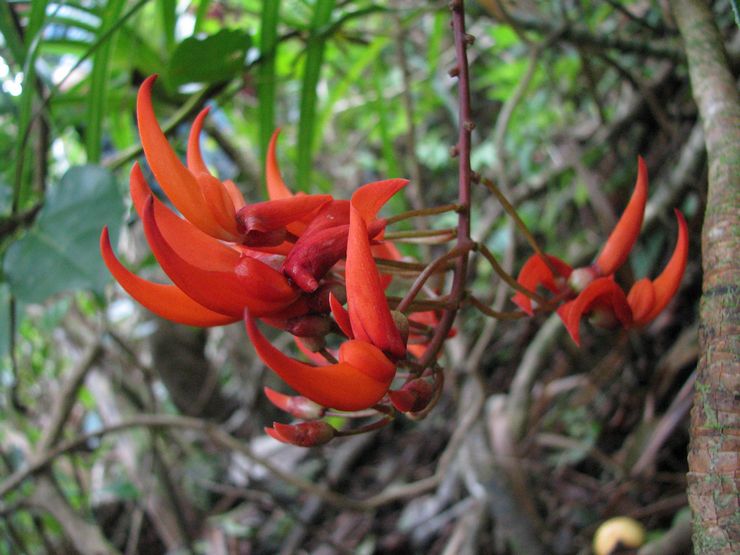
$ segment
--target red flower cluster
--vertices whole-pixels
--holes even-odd
[[[201,155],[199,138],[207,108],[196,117],[188,143],[186,166],[179,160],[156,121],[150,97],[154,76],[147,79],[140,88],[137,104],[138,125],[144,153],[152,172],[181,217],[153,195],[138,165],[133,166],[130,178],[130,192],[150,246],[161,267],[174,284],[169,285],[150,282],[127,270],[114,255],[106,228],[101,235],[101,254],[114,277],[133,298],[164,319],[195,326],[217,326],[244,319],[247,331],[260,358],[302,397],[289,397],[270,390],[267,396],[278,406],[301,418],[319,418],[325,407],[351,412],[371,407],[385,397],[396,374],[396,364],[407,356],[406,341],[398,326],[385,296],[388,280],[378,272],[372,253],[393,257],[396,249],[381,240],[387,222],[376,217],[381,207],[408,182],[399,178],[366,184],[354,192],[351,201],[333,199],[330,195],[293,195],[283,182],[275,155],[277,131],[269,144],[266,175],[269,201],[248,204],[232,181],[220,181],[208,171]],[[333,330],[347,337],[334,354],[338,362],[332,364],[311,352],[312,365],[287,356],[270,344],[258,329],[256,318],[301,337],[322,338]],[[327,423],[308,422],[293,426],[277,424],[267,432],[281,440],[304,445],[326,442],[334,435]],[[401,393],[402,405],[419,407]]]
[[[644,326],[654,319],[666,306],[677,291],[686,266],[688,251],[688,235],[686,222],[679,210],[675,211],[678,222],[678,236],[673,254],[662,273],[654,280],[643,278],[634,284],[627,295],[615,281],[614,274],[627,260],[641,229],[647,198],[648,179],[646,166],[643,159],[638,158],[638,175],[633,193],[627,206],[596,260],[591,266],[575,269],[556,257],[547,255],[548,261],[537,255],[532,256],[523,266],[517,280],[524,288],[534,293],[540,285],[555,295],[552,302],[561,303],[557,311],[574,341],[580,345],[580,319],[587,314],[591,314],[593,323],[608,327],[619,322],[624,328]],[[513,298],[513,302],[528,314],[533,315],[532,299],[519,291]]]

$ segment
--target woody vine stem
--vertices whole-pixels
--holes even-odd
[[[470,101],[469,72],[467,53],[467,47],[472,43],[473,37],[465,33],[464,0],[453,0],[449,5],[452,16],[452,24],[457,64],[450,72],[451,77],[458,77],[458,103],[459,107],[458,142],[453,148],[453,153],[458,159],[458,205],[457,248],[460,252],[457,258],[449,297],[450,305],[445,310],[426,351],[420,362],[421,368],[426,368],[434,360],[451,328],[460,305],[464,297],[469,253],[473,245],[470,235],[470,194],[472,173],[470,160],[471,142],[471,135],[474,125],[471,118]]]

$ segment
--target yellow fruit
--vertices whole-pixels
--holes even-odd
[[[646,533],[644,527],[637,521],[629,517],[614,517],[602,523],[597,530],[594,536],[593,543],[594,555],[609,555],[619,546],[629,548],[636,548],[641,546],[645,541]]]

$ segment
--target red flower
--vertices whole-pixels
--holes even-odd
[[[200,326],[224,325],[241,319],[246,307],[253,315],[270,317],[277,322],[305,314],[309,309],[308,302],[283,274],[272,259],[258,251],[287,253],[292,245],[284,241],[289,235],[299,235],[317,211],[332,200],[330,195],[291,195],[276,172],[275,133],[268,158],[270,190],[274,200],[248,205],[235,185],[229,181],[221,182],[209,173],[200,153],[199,137],[207,110],[200,112],[193,125],[188,142],[187,167],[181,163],[158,125],[151,103],[151,89],[156,76],[144,80],[137,97],[137,112],[142,146],[152,171],[172,203],[185,218],[180,217],[153,196],[138,165],[134,165],[130,178],[130,189],[135,208],[143,222],[147,238],[158,261],[175,285],[160,284],[144,280],[129,271],[115,258],[106,229],[101,236],[101,252],[106,265],[125,290],[146,307],[162,317],[184,324]]]
[[[679,211],[675,211],[678,222],[678,237],[671,259],[662,273],[654,281],[644,278],[635,283],[627,296],[614,279],[614,273],[627,259],[635,243],[641,227],[647,198],[647,171],[643,158],[638,158],[638,176],[633,193],[625,210],[594,263],[590,266],[573,270],[569,265],[554,256],[546,255],[557,276],[537,254],[526,261],[517,280],[523,287],[533,293],[540,284],[555,295],[553,302],[565,302],[558,309],[558,313],[576,344],[580,344],[579,326],[581,317],[592,312],[597,323],[608,326],[618,322],[625,328],[643,326],[653,320],[666,306],[677,291],[685,269],[688,253],[688,234],[685,219]],[[511,299],[528,314],[533,314],[532,300],[520,291]]]
[[[158,261],[175,285],[161,285],[142,279],[125,269],[115,257],[105,229],[101,237],[101,249],[104,260],[110,271],[128,293],[146,307],[162,317],[181,323],[203,326],[221,325],[241,319],[245,306],[258,315],[279,316],[285,318],[298,315],[306,311],[299,299],[299,294],[282,274],[244,251],[215,239],[199,230],[175,214],[161,202],[152,196],[139,168],[136,164],[131,173],[130,186],[135,208],[143,221],[147,238]]]
[[[405,345],[391,315],[378,271],[372,257],[366,219],[372,218],[386,199],[382,200],[390,187],[386,181],[363,187],[354,194],[349,209],[349,224],[345,273],[347,288],[348,312],[331,294],[330,302],[339,326],[350,337],[338,349],[338,363],[318,366],[302,362],[287,356],[270,344],[260,332],[251,313],[245,315],[247,331],[260,358],[290,386],[303,396],[323,406],[348,411],[360,410],[373,406],[386,394],[395,375],[397,365],[391,360],[405,356]]]
[[[255,246],[274,246],[282,242],[287,225],[309,215],[332,198],[328,195],[280,196],[279,200],[248,205],[234,183],[230,181],[221,182],[211,174],[202,159],[199,144],[199,137],[208,108],[204,109],[196,118],[190,133],[187,156],[187,168],[178,158],[158,124],[151,101],[151,90],[157,75],[153,75],[146,79],[140,87],[137,99],[137,112],[140,138],[146,159],[156,179],[172,203],[189,222],[205,233],[219,239]]]
[[[309,293],[315,291],[321,278],[347,253],[347,243],[350,231],[350,202],[345,200],[334,200],[320,208],[285,259],[283,270],[300,288]],[[372,239],[380,236],[385,226],[385,221],[376,219],[375,216],[385,202],[409,182],[404,179],[392,179],[367,184],[359,188],[353,195],[353,203],[358,209]]]

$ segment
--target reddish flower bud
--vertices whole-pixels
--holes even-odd
[[[287,233],[286,226],[314,212],[323,205],[330,203],[331,199],[330,195],[303,195],[288,198],[256,203],[242,207],[236,214],[237,226],[243,237],[243,243],[248,246],[275,246],[280,244],[284,239]]]
[[[389,396],[392,403],[400,412],[418,412],[427,407],[432,398],[434,391],[432,384],[426,380],[420,378],[410,381],[405,384],[398,390],[393,390],[389,391]]]
[[[402,341],[404,345],[407,343],[409,335],[409,321],[408,317],[401,312],[396,310],[391,310],[391,316],[396,327],[401,335]]]
[[[314,420],[322,417],[326,409],[303,396],[291,396],[280,393],[268,387],[264,387],[264,393],[273,405],[294,417],[306,420]]]
[[[308,351],[308,353],[317,353],[327,347],[326,338],[323,336],[319,337],[304,337],[300,338],[300,340],[296,337],[295,339],[301,351],[307,354],[305,351]]]
[[[333,323],[329,317],[322,315],[306,315],[288,319],[283,329],[295,336],[308,338],[323,337],[327,335],[333,328]]]
[[[306,422],[288,425],[275,422],[272,428],[265,428],[265,432],[278,441],[303,447],[310,447],[322,445],[327,443],[334,438],[337,432],[332,426],[322,420],[317,421]]]
[[[345,286],[338,282],[323,283],[313,294],[307,297],[307,306],[312,312],[319,313],[330,313],[331,307],[329,298],[331,294],[342,304],[346,303],[347,295]]]

